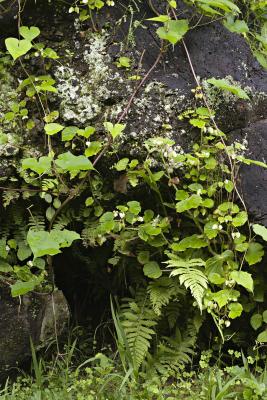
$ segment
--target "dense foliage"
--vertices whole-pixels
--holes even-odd
[[[191,70],[195,76],[194,105],[177,116],[192,131],[198,134],[185,152],[168,135],[168,126],[164,127],[166,134],[145,140],[141,159],[121,156],[119,150],[121,137],[126,134],[125,117],[133,102],[130,98],[124,112],[115,120],[103,120],[101,126],[68,126],[61,120],[58,109],[50,109],[50,97],[57,92],[57,81],[49,72],[50,64],[59,60],[56,51],[39,41],[41,31],[35,26],[18,26],[19,36],[5,38],[6,50],[0,54],[0,73],[4,79],[14,64],[26,74],[17,89],[17,97],[13,99],[10,110],[1,117],[0,144],[9,143],[5,128],[10,125],[19,132],[35,128],[34,113],[36,104],[43,114],[43,156],[33,154],[22,159],[12,180],[3,183],[0,248],[0,279],[11,287],[11,296],[20,296],[32,290],[48,291],[54,288],[53,265],[55,256],[79,241],[86,247],[101,247],[107,242],[112,249],[106,268],[116,279],[118,296],[110,301],[119,362],[100,354],[92,360],[94,367],[87,369],[85,378],[73,384],[79,373],[79,369],[70,376],[67,393],[78,391],[76,398],[93,399],[100,386],[105,398],[119,398],[105,390],[120,386],[123,399],[131,393],[132,398],[174,398],[177,388],[183,380],[184,398],[193,399],[191,392],[196,377],[195,372],[183,372],[198,348],[205,350],[208,344],[203,332],[208,329],[211,333],[209,344],[217,354],[231,343],[234,349],[243,348],[258,365],[255,372],[263,374],[259,382],[250,373],[248,367],[235,367],[225,372],[215,370],[209,377],[202,371],[203,386],[199,390],[203,399],[243,398],[248,399],[262,399],[267,382],[263,371],[265,360],[264,349],[267,342],[266,274],[260,265],[264,255],[264,244],[267,240],[267,227],[251,223],[237,183],[240,164],[267,167],[264,163],[246,158],[244,145],[238,142],[230,143],[216,123],[216,116],[209,98],[209,90],[225,91],[235,98],[249,101],[250,93],[227,79],[208,78],[203,86],[197,78],[183,39],[191,28],[190,18],[179,18],[179,9],[175,1],[164,2],[164,13],[151,0],[147,3],[156,16],[149,18],[161,40],[160,57],[179,42],[185,46]],[[185,1],[187,7],[210,21],[219,19],[231,32],[244,35],[261,66],[267,67],[267,2],[216,0]],[[117,5],[110,1],[89,0],[70,5],[69,12],[78,14],[81,21],[91,20],[94,30],[98,9]],[[29,59],[42,59],[46,73],[35,76],[27,66]],[[131,72],[131,59],[123,56],[118,59],[117,66]],[[23,398],[23,381],[15,387],[14,398]],[[148,77],[149,71],[143,76],[134,75],[140,89]],[[142,381],[140,393],[134,391],[137,380]],[[170,378],[176,378],[175,383],[163,387]],[[108,168],[115,179],[105,176]],[[240,394],[240,387],[247,388]]]

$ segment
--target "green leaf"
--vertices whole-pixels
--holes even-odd
[[[233,226],[236,227],[242,226],[247,222],[248,218],[247,212],[243,211],[241,211],[233,218],[232,223]],[[267,230],[266,231],[267,233]]]
[[[85,202],[86,207],[87,207],[91,206],[94,202],[94,201],[93,197],[88,197]]]
[[[129,210],[132,214],[137,215],[141,212],[141,206],[139,202],[137,201],[130,201],[128,202],[127,203],[128,208],[129,206]]]
[[[89,126],[84,129],[78,129],[78,135],[82,136],[86,138],[88,138],[94,133],[96,129],[92,126]]]
[[[215,86],[220,89],[228,91],[240,98],[249,100],[249,97],[245,91],[237,86],[233,85],[228,81],[225,79],[220,79],[210,78],[212,79],[208,79],[207,82],[214,86]]]
[[[254,224],[252,227],[254,232],[256,233],[254,234],[261,236],[263,240],[267,241],[267,228],[262,225],[258,224]]]
[[[158,263],[154,261],[150,261],[144,265],[143,269],[144,275],[150,278],[155,279],[159,278],[162,274],[162,272]]]
[[[253,292],[253,289],[254,285],[253,280],[251,274],[248,273],[243,271],[232,271],[230,274],[230,279],[232,279],[240,285],[242,286],[250,292]]]
[[[158,28],[156,32],[161,39],[169,41],[171,44],[175,44],[183,38],[183,37],[189,29],[188,20],[186,19],[182,19],[180,20],[172,20],[165,22],[163,27]]]
[[[117,63],[117,66],[120,67],[129,68],[131,65],[131,61],[129,57],[127,57],[121,56],[123,57],[119,57],[119,59]]]
[[[240,34],[249,32],[249,28],[247,24],[244,20],[237,20],[239,19],[234,20],[234,19],[231,15],[230,18],[229,16],[225,22],[224,20],[224,26],[230,31],[234,33],[238,33]]]
[[[219,308],[221,308],[225,306],[230,301],[234,299],[236,300],[239,296],[240,294],[238,291],[230,289],[223,289],[213,294],[213,298],[218,304]]]
[[[93,164],[88,159],[88,158],[82,155],[78,156],[73,155],[71,152],[65,152],[67,153],[60,154],[55,162],[57,166],[66,171],[72,172],[73,171],[90,170],[94,170]]]
[[[178,190],[176,191],[175,196],[176,200],[184,200],[189,197],[189,195],[187,191],[183,190],[179,189],[181,190]]]
[[[201,196],[194,194],[193,195],[186,199],[181,201],[176,204],[176,211],[179,213],[192,209],[194,209],[201,205],[202,201],[202,200]]]
[[[61,141],[68,141],[72,140],[75,136],[78,130],[78,128],[74,126],[70,126],[65,128],[64,128],[61,135],[62,135]]]
[[[0,272],[3,273],[8,273],[13,271],[13,269],[11,265],[4,260],[1,260],[0,258]]]
[[[264,322],[267,323],[267,310],[265,310],[262,315],[263,319]]]
[[[241,304],[236,302],[235,303],[231,303],[228,305],[229,313],[229,318],[234,319],[238,317],[242,314],[243,308]]]
[[[208,239],[212,239],[216,237],[218,235],[219,229],[219,225],[217,221],[209,221],[209,222],[205,224],[204,228],[204,232]]]
[[[150,254],[150,252],[148,251],[142,251],[138,253],[138,255],[137,259],[140,264],[145,264],[149,262]]]
[[[46,231],[36,231],[30,230],[28,233],[27,237],[27,241],[33,253],[35,258],[44,256],[45,255],[54,255],[60,253],[59,246],[58,242],[54,241],[51,237],[50,233]]]
[[[201,129],[203,129],[205,127],[206,123],[203,119],[197,119],[193,118],[195,119],[190,119],[189,121],[192,126],[197,127]]]
[[[262,332],[258,335],[257,340],[258,342],[263,343],[267,343],[267,330],[266,330]]]
[[[126,124],[113,124],[110,122],[106,122],[105,121],[104,126],[106,129],[111,135],[113,139],[114,139],[122,133],[126,126]]]
[[[44,256],[45,255],[50,255],[52,256],[56,254],[60,253],[60,247],[69,247],[74,240],[80,239],[80,235],[76,232],[63,229],[65,230],[52,230],[51,232],[43,231],[38,231],[30,230],[27,235],[27,241],[33,253],[35,258]]]
[[[30,27],[25,26],[21,26],[19,29],[19,32],[22,37],[27,40],[31,42],[34,39],[40,35],[40,29],[37,27],[33,26],[29,28]]]
[[[15,60],[23,55],[25,55],[32,47],[32,45],[30,41],[23,39],[24,40],[19,40],[15,38],[7,38],[5,41],[6,48],[13,58]]]
[[[11,293],[12,297],[20,296],[25,294],[33,290],[34,290],[35,286],[39,283],[38,280],[31,280],[29,281],[24,282],[20,281],[17,281],[15,284],[11,285]]]
[[[102,147],[102,143],[98,141],[92,141],[88,146],[85,151],[85,155],[86,157],[90,157],[94,155],[98,154]]]
[[[162,22],[166,22],[170,20],[170,17],[167,15],[159,15],[159,16],[151,18],[146,19],[149,21]]]
[[[173,243],[171,246],[172,250],[180,252],[180,251],[184,251],[189,248],[193,248],[198,249],[198,248],[207,247],[208,243],[207,242],[202,236],[195,234],[194,235],[186,237],[183,239],[178,243]]]
[[[57,123],[49,123],[47,124],[46,124],[44,128],[46,133],[46,134],[50,136],[55,134],[63,130],[64,128],[64,126]]]
[[[260,243],[252,242],[250,243],[249,244],[248,249],[245,255],[245,258],[249,265],[253,265],[261,261],[264,254],[264,250],[262,245]]]
[[[261,327],[262,323],[262,315],[260,314],[255,314],[251,317],[250,322],[250,323],[253,329],[256,330]]]
[[[24,261],[25,260],[31,256],[32,252],[29,246],[24,242],[19,242],[18,247],[17,256],[20,261]]]
[[[117,171],[121,171],[125,170],[129,162],[129,158],[124,158],[120,160],[116,163],[115,168]]]
[[[36,158],[29,158],[22,160],[22,168],[25,169],[30,169],[40,175],[46,172],[49,172],[51,167],[52,158],[47,156],[42,156],[44,157],[40,157],[38,161]]]

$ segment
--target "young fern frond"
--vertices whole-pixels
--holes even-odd
[[[173,269],[171,273],[170,272],[170,277],[178,276],[181,285],[184,285],[186,289],[190,289],[192,295],[195,299],[201,311],[202,309],[202,302],[205,291],[208,285],[208,280],[204,273],[199,268],[205,266],[205,262],[201,259],[184,259],[177,257],[175,257],[165,262],[168,266],[168,267]]]
[[[135,371],[138,371],[141,365],[148,353],[152,338],[155,333],[153,327],[157,324],[156,319],[157,317],[153,311],[149,306],[147,295],[146,293],[142,301],[134,299],[125,299],[120,316],[121,324],[123,328],[131,355],[133,362],[133,367]]]

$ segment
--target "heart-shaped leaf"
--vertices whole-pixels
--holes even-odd
[[[169,41],[173,45],[180,41],[189,29],[188,20],[184,19],[180,19],[182,20],[172,20],[165,22],[163,27],[158,28],[157,33],[158,35],[161,39]]]
[[[19,32],[22,37],[27,40],[31,42],[34,39],[38,36],[39,36],[40,32],[39,28],[34,26],[30,27],[30,28],[26,26],[22,26],[19,28]]]
[[[23,55],[25,55],[32,47],[32,45],[30,41],[23,39],[24,40],[19,40],[15,38],[7,38],[5,41],[6,48],[13,58],[15,60]]]

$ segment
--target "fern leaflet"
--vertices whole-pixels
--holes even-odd
[[[207,289],[208,284],[208,280],[205,274],[198,268],[205,266],[205,262],[201,259],[184,259],[174,256],[173,258],[165,262],[168,266],[173,269],[169,276],[173,277],[178,276],[181,285],[184,285],[186,289],[190,289],[192,295],[195,299],[201,311],[202,309],[202,300],[204,295],[205,289]]]

